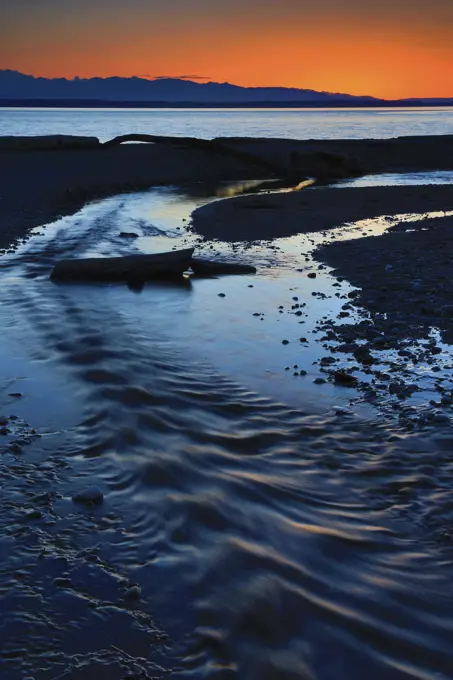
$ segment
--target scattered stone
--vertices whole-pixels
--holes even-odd
[[[308,278],[315,279],[317,276],[318,275],[314,272],[310,272],[309,274],[308,272]]]
[[[25,518],[27,520],[37,520],[42,518],[42,512],[38,509],[33,509],[27,512],[26,511]]]
[[[341,369],[333,372],[333,377],[334,383],[340,385],[348,387],[354,387],[358,385],[358,381],[356,377],[352,375],[345,370]]]
[[[318,384],[318,385],[326,383],[326,380],[324,378],[318,377],[319,378],[315,378],[313,381],[314,384]]]
[[[120,232],[119,236],[123,238],[137,238],[139,235],[137,233],[133,232]]]
[[[289,343],[289,341],[285,339],[286,340],[282,340],[282,345],[288,345]]]
[[[63,588],[67,588],[72,586],[72,583],[70,579],[66,577],[58,577],[54,579],[53,583],[54,587]]]
[[[9,446],[10,451],[13,453],[18,454],[22,453],[22,446],[17,442],[12,442]]]
[[[434,424],[450,424],[450,418],[445,414],[439,413],[435,413],[437,414],[434,414],[431,420]]]
[[[332,409],[336,415],[353,415],[353,411],[346,407],[336,406]]]
[[[92,485],[87,487],[74,495],[72,498],[73,502],[77,503],[98,505],[102,503],[104,499],[104,495],[101,489],[97,485]]]
[[[138,601],[141,597],[141,589],[139,586],[135,585],[128,588],[125,593],[125,599],[129,600],[133,600]]]

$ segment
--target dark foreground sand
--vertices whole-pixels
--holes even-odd
[[[119,193],[144,189],[157,185],[183,184],[189,182],[211,182],[261,177],[258,169],[249,167],[234,159],[214,156],[201,151],[174,147],[136,144],[107,149],[91,150],[27,151],[0,151],[0,248],[6,248],[32,228],[52,221],[65,214],[70,214],[81,208],[87,201]]]

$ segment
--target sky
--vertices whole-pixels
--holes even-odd
[[[418,97],[453,97],[453,0],[253,0],[0,0],[0,67],[46,77],[139,76],[153,77],[190,75],[246,86],[284,86],[389,98]]]

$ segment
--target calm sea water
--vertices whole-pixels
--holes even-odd
[[[119,135],[135,133],[213,138],[220,136],[242,136],[304,139],[355,138],[387,138],[411,135],[432,135],[453,134],[453,108],[320,109],[239,109],[235,110],[213,109],[151,109],[147,110],[115,109],[90,110],[76,109],[30,109],[9,108],[0,110],[0,136],[15,135],[71,134],[97,136],[103,141]]]

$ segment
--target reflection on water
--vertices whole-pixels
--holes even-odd
[[[332,294],[332,280],[322,269],[315,280],[304,275],[315,265],[308,254],[318,238],[310,234],[248,249],[206,244],[183,226],[193,208],[211,199],[167,189],[104,200],[56,223],[2,261],[1,311],[2,412],[30,421],[44,436],[17,455],[6,447],[0,459],[4,488],[2,548],[2,654],[5,680],[31,676],[37,680],[145,677],[201,678],[359,680],[368,679],[445,679],[453,676],[450,548],[452,470],[450,434],[412,436],[382,422],[370,411],[338,418],[331,406],[347,402],[350,391],[329,385],[313,385],[320,349],[315,336],[315,320],[339,310],[349,286],[342,281]],[[157,251],[193,242],[201,251],[260,263],[259,275],[194,281],[190,287],[147,285],[139,295],[121,285],[54,285],[47,276],[58,258]],[[104,504],[86,509],[71,502],[71,495],[90,483],[103,487]],[[118,234],[126,228],[139,236],[126,242]],[[295,364],[309,375],[291,376]],[[7,396],[21,391],[22,399]]]
[[[99,137],[103,142],[121,135],[136,133],[177,136],[191,136],[209,139],[220,137],[261,137],[279,139],[350,139],[391,138],[400,136],[439,135],[451,134],[453,123],[453,107],[430,107],[390,108],[375,108],[255,109],[98,109],[62,109],[0,108],[0,135],[24,135],[74,134]]]
[[[352,188],[382,186],[400,186],[429,185],[448,185],[453,184],[453,171],[427,171],[429,172],[409,173],[387,173],[372,175],[351,179],[343,180],[331,186],[337,188]]]

